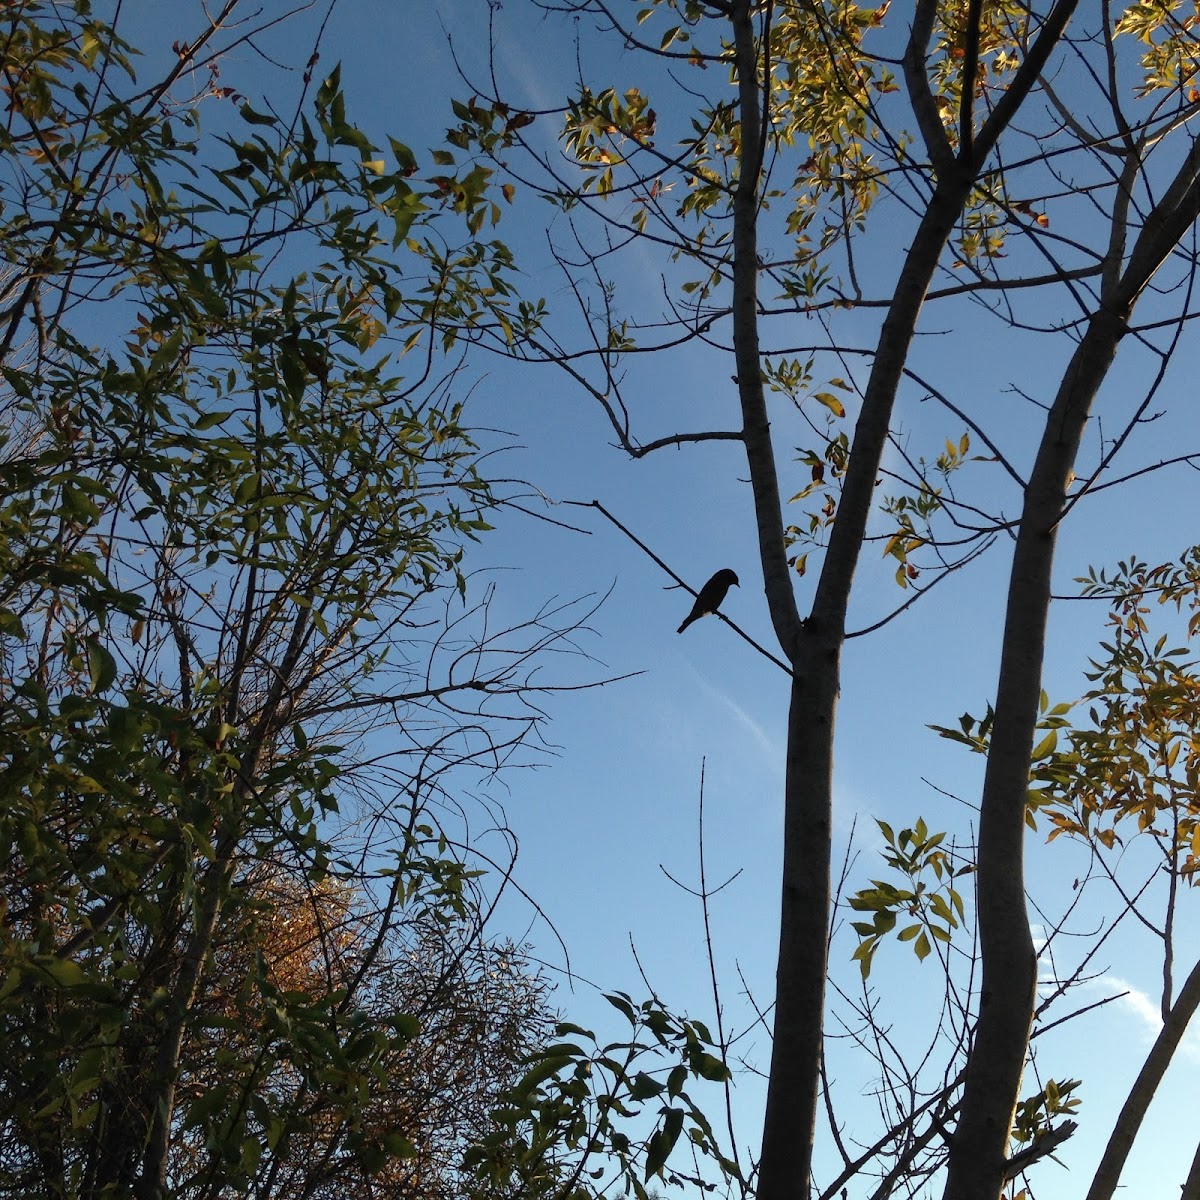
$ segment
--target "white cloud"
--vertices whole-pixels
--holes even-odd
[[[1157,1037],[1163,1026],[1159,1004],[1150,995],[1118,976],[1107,974],[1085,984],[1087,988],[1120,997],[1116,1002],[1122,1010],[1130,1014],[1145,1032],[1147,1043]],[[1193,1026],[1184,1036],[1180,1044],[1180,1051],[1183,1057],[1193,1064],[1200,1064],[1200,1033]]]
[[[701,677],[697,676],[701,687],[726,710],[731,713],[738,724],[747,732],[770,762],[778,762],[782,754],[782,748],[769,736],[764,728],[740,705],[726,693],[714,687]]]

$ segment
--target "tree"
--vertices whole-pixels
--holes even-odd
[[[196,1003],[197,1024],[222,1034],[202,1040],[179,1085],[181,1111],[217,1107],[219,1097],[240,1090],[242,1104],[261,1105],[268,1096],[274,1118],[247,1190],[262,1195],[308,1197],[382,1194],[428,1200],[463,1194],[463,1152],[493,1132],[492,1112],[523,1072],[522,1060],[547,1042],[553,1024],[545,978],[530,967],[524,948],[487,938],[479,912],[457,915],[420,908],[393,919],[330,877],[317,887],[270,870],[247,884],[257,903],[232,915],[255,927],[223,931],[213,952],[217,963]],[[268,1071],[255,1061],[261,1053],[262,1030],[279,1021],[275,1007],[293,1011],[301,994],[312,1004],[326,1006],[337,996],[351,997],[356,1039],[392,1035],[370,1062],[349,1115],[339,1089],[320,1084],[295,1054],[276,1056]],[[227,1173],[214,1170],[211,1129],[189,1120],[173,1137],[170,1178],[197,1181],[187,1193],[201,1195],[230,1187]],[[253,1089],[231,1083],[256,1065]],[[328,1070],[328,1052],[313,1057]]]
[[[579,310],[559,323],[531,299],[520,308],[522,338],[494,340],[498,352],[562,369],[601,407],[621,448],[636,459],[695,442],[725,441],[745,455],[769,617],[791,682],[782,849],[781,931],[773,1012],[774,1042],[755,1190],[760,1200],[807,1195],[818,1127],[831,901],[833,734],[845,640],[889,621],[946,576],[1011,538],[1013,553],[975,846],[965,866],[974,875],[980,973],[939,1102],[896,1121],[857,1168],[895,1151],[878,1196],[911,1182],[912,1156],[932,1146],[948,1199],[995,1197],[1031,1158],[1009,1155],[1010,1139],[1037,1098],[1020,1093],[1037,1011],[1035,950],[1026,903],[1024,855],[1056,544],[1062,527],[1087,497],[1122,480],[1115,464],[1128,459],[1193,311],[1195,221],[1200,213],[1200,150],[1191,131],[1198,110],[1196,21],[1169,3],[1076,13],[1074,0],[1040,5],[918,2],[913,10],[742,0],[650,0],[635,14],[603,0],[552,3],[589,32],[579,39],[583,78],[563,109],[560,158],[522,132],[533,118],[508,95],[478,95],[460,106],[451,144],[541,192],[565,213],[553,250]],[[1009,423],[997,421],[953,368],[913,349],[923,310],[936,307],[941,329],[964,323],[964,310],[993,319],[1000,328],[1042,333],[1055,376]],[[684,411],[675,429],[642,434],[634,398],[641,361],[713,346],[730,356],[738,399],[723,427],[694,429]],[[904,594],[891,612],[849,623],[855,583],[878,511],[890,522],[882,543]],[[896,404],[905,393],[932,399],[950,415],[950,435],[928,459],[909,452],[897,426]],[[589,78],[587,52],[600,32],[647,60],[643,81]],[[621,254],[662,254],[664,295],[647,304],[620,289]],[[1101,395],[1123,345],[1141,391]],[[914,839],[940,864],[929,830],[916,824],[893,852],[908,856]],[[1004,475],[1008,491],[970,466],[972,445]],[[805,571],[813,580],[803,616],[794,583]],[[863,313],[879,315],[872,342],[862,342]],[[904,465],[895,472],[884,461],[890,446]],[[1138,462],[1130,477],[1169,463]],[[887,930],[864,922],[867,939]]]
[[[491,777],[535,735],[547,686],[530,682],[537,656],[575,621],[572,605],[546,609],[508,630],[487,622],[488,594],[468,600],[464,553],[498,503],[457,397],[463,332],[502,319],[509,255],[480,231],[498,218],[485,171],[422,178],[416,153],[392,139],[385,158],[349,118],[337,68],[317,77],[316,35],[299,88],[251,100],[221,78],[231,48],[266,49],[283,14],[226,4],[189,13],[197,27],[139,81],[120,6],[22,1],[4,6],[0,320],[0,881],[0,1024],[0,1194],[62,1196],[366,1195],[386,1175],[389,1195],[439,1196],[452,1187],[462,1142],[479,1138],[492,1100],[545,1029],[545,985],[517,950],[487,939],[484,863],[506,881],[512,849],[496,812],[492,845],[479,839],[456,789]]]

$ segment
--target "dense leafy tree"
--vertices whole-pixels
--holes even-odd
[[[266,47],[283,12],[195,6],[175,16],[195,26],[164,61],[139,57],[117,6],[19,0],[0,13],[0,68],[5,96],[0,193],[0,990],[0,1194],[27,1197],[371,1195],[443,1196],[451,1191],[463,1143],[479,1139],[493,1097],[544,1030],[546,989],[518,951],[486,942],[476,849],[454,788],[490,775],[518,750],[538,722],[527,674],[567,614],[542,611],[519,629],[498,630],[468,606],[463,547],[485,529],[494,494],[456,398],[459,334],[502,313],[508,254],[480,232],[495,216],[485,171],[423,179],[415,153],[396,140],[380,152],[350,120],[336,69],[317,76],[315,43],[305,73],[266,99],[242,96],[220,68],[234,46]]]

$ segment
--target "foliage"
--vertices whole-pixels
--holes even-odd
[[[1084,598],[1108,602],[1109,639],[1100,645],[1103,656],[1091,661],[1087,678],[1092,685],[1076,702],[1051,705],[1043,692],[1038,740],[1032,749],[1027,822],[1034,829],[1040,816],[1049,823],[1048,841],[1066,835],[1112,851],[1145,834],[1157,844],[1169,874],[1192,883],[1198,870],[1200,761],[1194,735],[1200,720],[1200,682],[1190,644],[1200,626],[1200,549],[1191,548],[1176,562],[1151,567],[1137,560],[1121,563],[1114,572],[1096,571],[1079,580]],[[935,727],[942,736],[985,754],[990,743],[991,710],[981,720],[964,713],[958,729]],[[1150,618],[1154,607],[1171,607],[1183,617],[1177,630],[1154,636]],[[1087,724],[1072,725],[1071,713],[1087,716]]]
[[[682,1136],[695,1159],[713,1159],[728,1182],[744,1182],[740,1166],[723,1153],[706,1113],[686,1089],[690,1081],[727,1082],[731,1074],[705,1023],[674,1016],[653,999],[637,1004],[623,992],[604,997],[629,1023],[628,1039],[601,1044],[593,1032],[565,1021],[556,1027],[557,1041],[531,1056],[529,1069],[495,1112],[496,1130],[469,1150],[466,1160],[500,1195],[553,1197],[557,1200],[579,1200],[616,1185],[640,1200],[649,1200],[653,1181],[712,1188],[698,1165],[694,1171],[666,1165]]]
[[[872,880],[872,887],[858,891],[848,901],[851,910],[873,913],[871,922],[855,922],[852,926],[862,939],[853,957],[858,960],[864,980],[869,974],[872,962],[881,940],[895,929],[899,913],[919,918],[900,929],[897,938],[902,942],[911,941],[917,958],[924,961],[933,948],[931,940],[949,943],[964,916],[963,898],[951,881],[974,871],[970,863],[956,866],[952,852],[940,848],[946,837],[945,833],[930,833],[923,819],[918,819],[913,829],[903,829],[897,836],[887,822],[877,822],[886,842],[883,852],[884,863],[908,881],[909,887],[899,887],[886,881]],[[935,881],[932,888],[921,876],[928,870]]]
[[[387,159],[349,118],[337,68],[314,82],[314,51],[290,113],[217,82],[229,49],[269,38],[277,14],[239,14],[234,0],[201,21],[148,85],[136,77],[137,49],[85,0],[53,5],[27,0],[4,7],[0,319],[0,1008],[0,1195],[364,1195],[383,1172],[401,1195],[453,1193],[462,1143],[481,1137],[490,1103],[546,1023],[545,986],[514,949],[485,943],[471,839],[450,798],[455,772],[487,776],[518,749],[541,715],[524,701],[533,653],[556,639],[559,613],[541,613],[522,629],[481,632],[480,610],[465,608],[464,546],[487,529],[495,497],[454,393],[460,359],[444,357],[506,305],[508,251],[474,237],[493,209],[486,171],[419,179],[415,153],[393,139]],[[467,229],[455,246],[439,211]]]

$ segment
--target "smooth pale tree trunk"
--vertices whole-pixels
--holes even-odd
[[[1125,323],[1113,315],[1094,320],[1076,350],[1048,419],[1036,463],[1028,484],[1011,571],[997,696],[980,813],[976,884],[982,973],[977,1020],[968,1064],[959,1124],[951,1143],[946,1200],[981,1200],[998,1196],[1004,1180],[1008,1141],[1021,1082],[1036,997],[1036,958],[1026,909],[1023,855],[1031,753],[1038,714],[1055,542],[1079,445],[1093,398],[1113,359]]]
[[[757,1200],[798,1200],[808,1195],[813,1140],[815,1136],[827,957],[832,842],[833,740],[847,605],[887,437],[896,391],[924,297],[941,251],[959,213],[966,189],[936,196],[915,237],[884,329],[857,426],[837,517],[811,614],[790,647],[785,643],[794,674],[789,707],[779,948],[777,966],[773,1041]],[[756,459],[766,459],[768,447],[755,452],[758,442],[743,388],[748,458],[755,478]],[[778,534],[779,558],[784,558],[782,537]],[[784,581],[788,596],[792,596],[790,579]]]
[[[1008,1139],[1021,1081],[1035,1001],[1036,961],[1025,908],[1023,854],[1030,763],[1040,694],[1055,545],[1082,433],[1140,295],[1200,215],[1200,143],[1197,139],[1161,200],[1148,215],[1126,261],[1124,228],[1116,224],[1104,269],[1101,301],[1071,359],[1050,410],[1026,493],[1011,570],[999,682],[981,808],[978,853],[977,897],[982,973],[979,1012],[969,1057],[958,1126],[951,1143],[945,1200],[992,1200],[1003,1188]]]

